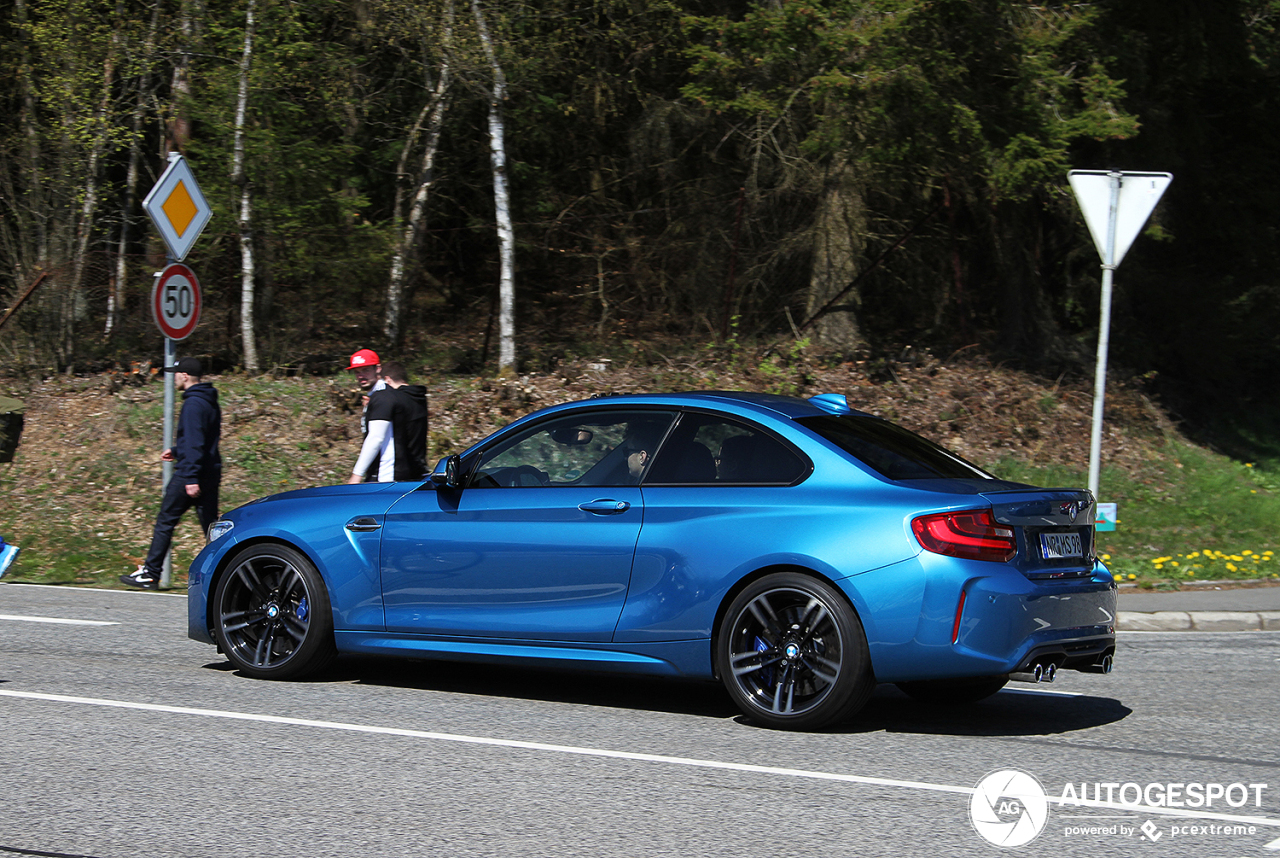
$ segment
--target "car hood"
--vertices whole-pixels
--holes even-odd
[[[383,483],[365,483],[352,485],[344,484],[315,487],[293,490],[262,497],[243,505],[248,506],[273,502],[335,496],[346,496],[355,497],[383,493],[399,495],[405,492],[407,483],[385,482]]]

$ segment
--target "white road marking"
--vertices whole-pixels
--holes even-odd
[[[1060,696],[1065,697],[1077,697],[1084,695],[1080,692],[1071,692],[1054,690],[1037,688],[1024,688],[1004,687],[1000,693],[1006,693],[1030,695]]]
[[[1263,630],[1257,629],[1250,629],[1238,631],[1174,630],[1163,631],[1159,630],[1120,630],[1116,632],[1117,636],[1145,636],[1150,635],[1179,636],[1184,635],[1198,638],[1209,636],[1236,636],[1246,633],[1257,636],[1267,636],[1280,634],[1280,631],[1272,629]]]
[[[85,620],[75,619],[12,615],[0,614],[0,620],[19,621],[42,623],[77,625],[104,626],[119,625],[119,622]]]
[[[0,697],[4,697],[225,719],[307,727],[523,750],[761,774],[965,795],[973,795],[975,788],[971,787],[720,761],[476,736],[258,714],[41,693],[0,690]],[[1280,819],[1209,812],[1083,799],[1065,801],[1055,796],[1047,796],[1048,802],[1078,807],[1089,807],[1168,816],[1280,827]]]
[[[1264,848],[1271,850],[1280,850],[1280,839],[1278,839],[1265,845]]]
[[[47,585],[7,582],[0,581],[0,589],[9,587],[18,588],[27,588],[50,589],[66,592],[105,593],[126,595],[137,597],[144,594],[148,596],[175,597],[185,599],[189,596],[185,590],[171,592],[143,591],[135,589],[122,590],[91,587],[81,587],[62,585]]]

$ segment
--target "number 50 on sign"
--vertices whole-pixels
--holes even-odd
[[[151,304],[154,318],[163,335],[173,340],[183,340],[192,334],[198,324],[201,306],[201,296],[199,283],[193,271],[184,264],[171,264],[158,275],[154,284]]]

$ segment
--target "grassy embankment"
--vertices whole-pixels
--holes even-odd
[[[5,580],[117,587],[116,576],[135,567],[145,553],[160,494],[158,455],[163,389],[155,380],[125,375],[79,379],[51,379],[13,392],[27,400],[27,425],[15,462],[0,465],[0,533],[23,550]],[[1101,499],[1119,503],[1119,530],[1098,535],[1099,549],[1118,576],[1145,586],[1169,587],[1204,580],[1274,579],[1280,572],[1280,560],[1274,559],[1280,515],[1280,463],[1266,467],[1237,462],[1167,435],[1151,441],[1124,435],[1130,449],[1142,443],[1140,467],[1103,468]],[[358,449],[357,400],[346,379],[274,379],[228,375],[216,379],[224,411],[224,510],[270,492],[343,481]],[[824,377],[812,366],[779,382],[778,371],[734,378],[722,369],[685,369],[675,376],[650,369],[627,378],[616,373],[599,385],[588,376],[560,378],[565,373],[503,381],[470,377],[448,377],[432,380],[431,458],[457,451],[518,415],[551,402],[582,398],[603,389],[775,388],[809,395],[847,383],[862,403],[889,394],[893,405],[873,410],[903,419],[896,408],[916,407],[916,428],[945,442],[956,417],[929,411],[936,392],[925,389],[935,371],[887,384],[885,395],[864,379]],[[1043,465],[1045,447],[1009,449],[968,456],[1003,477],[1043,485],[1084,485],[1085,466]],[[1065,410],[1067,399],[1057,388],[1020,393],[1035,404],[1016,418],[1018,434],[1045,437],[1051,432],[1079,434],[1079,414],[1064,427],[1032,426],[1027,421]],[[175,539],[174,586],[183,586],[186,568],[204,540],[191,512],[180,525]],[[949,378],[949,397],[962,388],[968,407],[975,408],[973,390],[991,375],[985,369],[981,375]],[[975,428],[961,427],[960,438],[993,431],[989,415]],[[990,415],[1005,414],[1006,401],[991,406]],[[1027,380],[1017,377],[1006,389],[1026,388]]]

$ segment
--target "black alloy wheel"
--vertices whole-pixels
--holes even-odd
[[[330,601],[322,578],[307,558],[294,549],[279,544],[262,544],[248,547],[234,557],[218,583],[213,601],[214,633],[219,646],[232,664],[244,674],[263,679],[294,679],[325,668],[336,657]]]
[[[845,719],[862,707],[875,685],[864,631],[853,609],[836,589],[824,581],[799,573],[785,572],[768,575],[750,584],[731,602],[716,642],[717,670],[733,700],[751,720],[769,727],[812,731]]]

